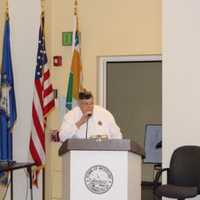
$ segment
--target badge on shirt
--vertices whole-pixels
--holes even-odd
[[[102,126],[102,122],[100,121],[98,121],[98,125]]]

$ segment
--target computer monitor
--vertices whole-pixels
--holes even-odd
[[[158,164],[162,162],[162,125],[160,124],[146,124],[145,127],[145,146],[144,144],[145,150],[145,156],[144,163],[147,163]]]

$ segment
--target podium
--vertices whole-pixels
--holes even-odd
[[[63,168],[63,188],[64,200],[141,200],[141,170],[142,158],[144,155],[143,149],[137,144],[129,140],[123,139],[102,140],[88,139],[69,139],[63,143],[59,150],[59,155],[62,156]]]

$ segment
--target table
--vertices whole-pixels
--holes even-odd
[[[15,170],[22,169],[26,168],[29,175],[30,181],[30,186],[31,196],[31,200],[33,200],[32,184],[32,166],[36,165],[34,164],[36,163],[24,162],[18,162],[16,163],[15,163],[11,165],[7,164],[9,165],[6,165],[0,166],[0,172],[4,172],[9,171],[11,172],[11,200],[13,200],[13,171]]]

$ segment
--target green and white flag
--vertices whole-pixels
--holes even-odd
[[[66,99],[66,106],[67,110],[71,110],[76,104],[78,99],[79,91],[83,90],[82,89],[82,68],[80,50],[80,40],[78,26],[78,18],[76,14],[74,16],[74,28],[73,32],[72,51],[72,55],[71,68],[69,77],[68,82],[67,94]]]

